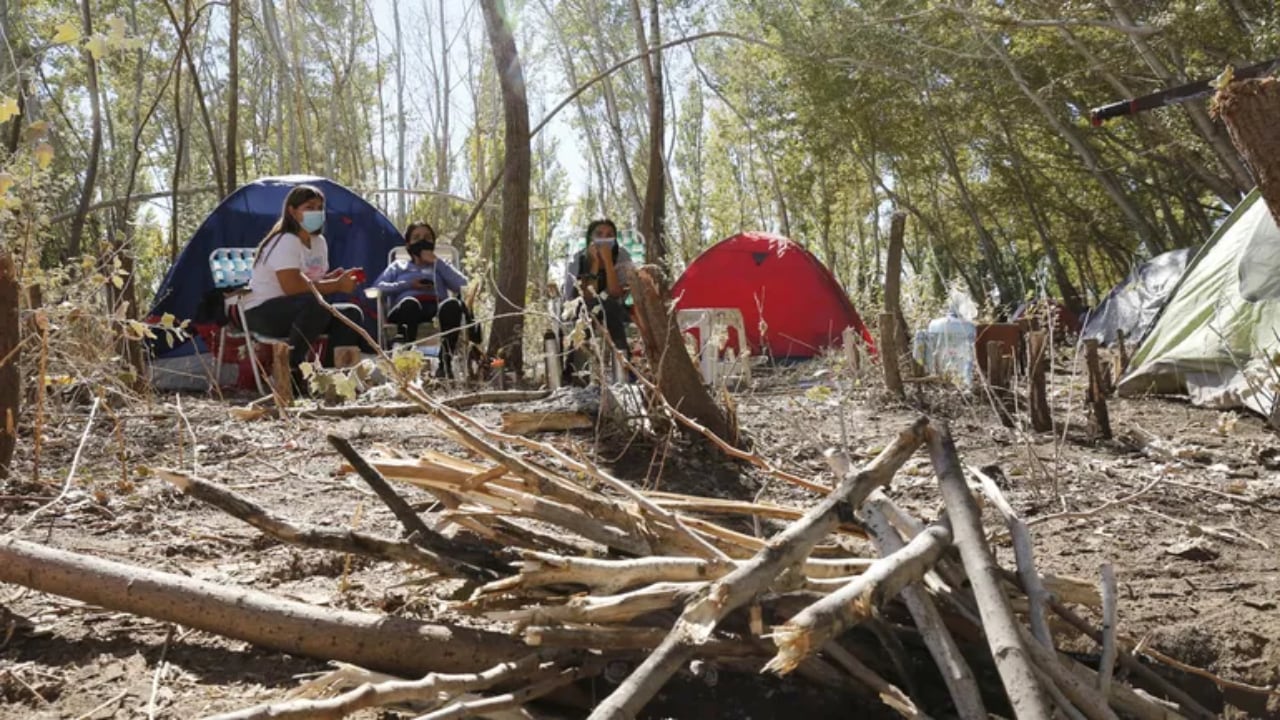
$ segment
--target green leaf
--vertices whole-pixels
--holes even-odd
[[[69,44],[77,42],[81,37],[81,33],[77,23],[71,20],[69,20],[55,26],[55,33],[52,39],[53,44]]]

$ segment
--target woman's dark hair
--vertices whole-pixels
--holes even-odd
[[[585,238],[587,245],[591,243],[595,230],[602,225],[606,225],[612,229],[615,239],[619,233],[616,225],[611,219],[605,218],[592,221],[587,227]]]
[[[284,233],[300,234],[302,229],[298,222],[287,210],[296,208],[315,198],[319,198],[323,202],[325,198],[323,192],[315,186],[305,184],[301,184],[292,188],[287,195],[283,204],[280,217],[259,244],[256,250],[254,266],[263,258],[264,247],[273,239]]]
[[[430,242],[432,246],[430,249],[434,249],[434,245],[437,239],[437,234],[433,227],[428,222],[422,221],[415,221],[408,225],[404,233],[404,241],[408,246],[415,231],[419,228],[424,228],[430,233]]]

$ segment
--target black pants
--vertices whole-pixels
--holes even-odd
[[[290,349],[290,366],[296,367],[305,361],[311,345],[321,336],[326,334],[330,337],[320,363],[325,366],[332,366],[334,348],[341,346],[359,346],[362,352],[373,352],[372,348],[353,330],[340,321],[310,293],[274,298],[244,312],[249,330],[272,337],[288,338]],[[346,303],[334,303],[334,308],[359,325],[363,320],[363,312],[357,305]]]
[[[602,301],[598,298],[585,299],[582,308],[594,317],[588,327],[588,337],[594,334],[595,322],[602,321],[613,345],[629,359],[631,357],[629,344],[626,334],[626,326],[630,319],[629,309],[621,299],[611,298]],[[567,355],[568,371],[571,375],[581,370],[583,364],[578,352],[564,347]]]
[[[417,328],[420,323],[427,323],[438,318],[441,335],[441,364],[445,374],[451,376],[451,361],[457,347],[466,310],[460,299],[451,297],[439,303],[429,300],[423,301],[413,297],[406,297],[396,304],[387,314],[387,318],[398,326],[399,332],[408,343],[417,340]]]

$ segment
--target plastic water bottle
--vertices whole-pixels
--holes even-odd
[[[947,316],[932,320],[928,327],[931,366],[934,374],[955,379],[967,390],[972,386],[975,358],[976,326],[971,322],[957,315],[953,309]]]

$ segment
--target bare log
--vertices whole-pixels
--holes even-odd
[[[1070,668],[1075,662],[1068,657],[1062,656],[1061,662],[1056,651],[1045,647],[1029,636],[1025,629],[1019,628],[1024,646],[1028,651],[1034,665],[1048,677],[1047,685],[1051,685],[1060,691],[1072,705],[1090,720],[1119,720],[1110,707],[1106,698],[1099,694],[1092,683],[1082,681]]]
[[[577,412],[532,412],[508,411],[501,414],[502,432],[517,435],[527,435],[542,432],[559,432],[580,429],[592,429],[595,425],[595,419],[588,414]]]
[[[863,470],[846,478],[834,492],[772,540],[753,558],[713,584],[688,605],[666,639],[591,715],[592,720],[633,717],[693,653],[694,645],[709,638],[720,620],[767,588],[779,574],[799,563],[820,540],[838,523],[841,513],[852,514],[848,508],[859,506],[871,491],[890,482],[892,476],[922,443],[927,421],[922,418],[905,430]]]
[[[527,551],[522,553],[519,574],[493,582],[479,589],[478,594],[505,592],[521,589],[563,584],[585,585],[599,592],[611,594],[633,587],[658,582],[691,582],[711,580],[728,572],[732,565],[710,563],[701,559],[686,557],[653,557],[617,560],[559,556],[543,552]]]
[[[1046,354],[1048,349],[1047,336],[1044,331],[1032,331],[1029,337],[1029,360],[1028,364],[1029,392],[1029,409],[1032,427],[1037,432],[1047,432],[1053,430],[1053,422],[1047,393],[1046,378],[1047,361]]]
[[[110,609],[180,624],[291,654],[325,660],[337,660],[406,677],[417,677],[438,670],[461,672],[479,671],[527,653],[522,643],[503,634],[310,605],[223,583],[208,582],[41,546],[20,540],[0,540],[0,580]]]
[[[160,469],[155,473],[185,494],[214,507],[280,541],[299,546],[346,553],[422,566],[451,577],[486,579],[493,576],[479,569],[414,544],[349,530],[339,530],[311,525],[301,525],[275,514],[240,494],[211,482],[176,471]]]
[[[900,592],[944,681],[961,720],[983,720],[988,717],[976,680],[937,608],[921,583],[916,582],[908,585]],[[905,546],[897,530],[891,526],[881,505],[889,499],[880,491],[876,491],[864,506],[864,517],[873,541],[883,557],[899,551]]]
[[[986,345],[987,377],[998,416],[1003,426],[1011,428],[1017,426],[1010,409],[1010,400],[1009,385],[1012,372],[1012,360],[1004,355],[1004,343],[989,341]]]
[[[1116,637],[1117,589],[1113,565],[1108,562],[1101,566],[1103,610],[1103,622],[1102,631],[1103,635],[1102,650],[1099,667],[1098,687],[1104,697],[1109,696],[1117,651]]]
[[[1112,438],[1112,432],[1106,400],[1107,391],[1106,386],[1106,379],[1101,368],[1098,355],[1098,341],[1093,339],[1085,340],[1086,362],[1088,370],[1089,382],[1087,393],[1087,400],[1090,406],[1089,430],[1092,437],[1108,440]]]
[[[1048,720],[1051,714],[1047,700],[1033,669],[1007,597],[1002,587],[999,569],[994,561],[983,530],[980,512],[963,476],[957,453],[945,421],[930,424],[928,432],[929,452],[942,495],[953,525],[955,541],[977,602],[984,629],[993,657],[1016,716]]]
[[[791,672],[802,658],[818,650],[845,630],[869,619],[875,608],[913,582],[919,581],[950,543],[952,533],[945,527],[935,524],[916,537],[899,552],[883,557],[846,586],[807,608],[773,631],[773,638],[779,652],[765,668],[783,674]]]
[[[493,619],[521,624],[546,624],[559,623],[594,624],[623,623],[645,614],[677,607],[705,585],[700,582],[661,582],[616,595],[600,596],[588,595],[578,596],[561,605],[528,605],[515,610],[489,612],[488,616]]]

